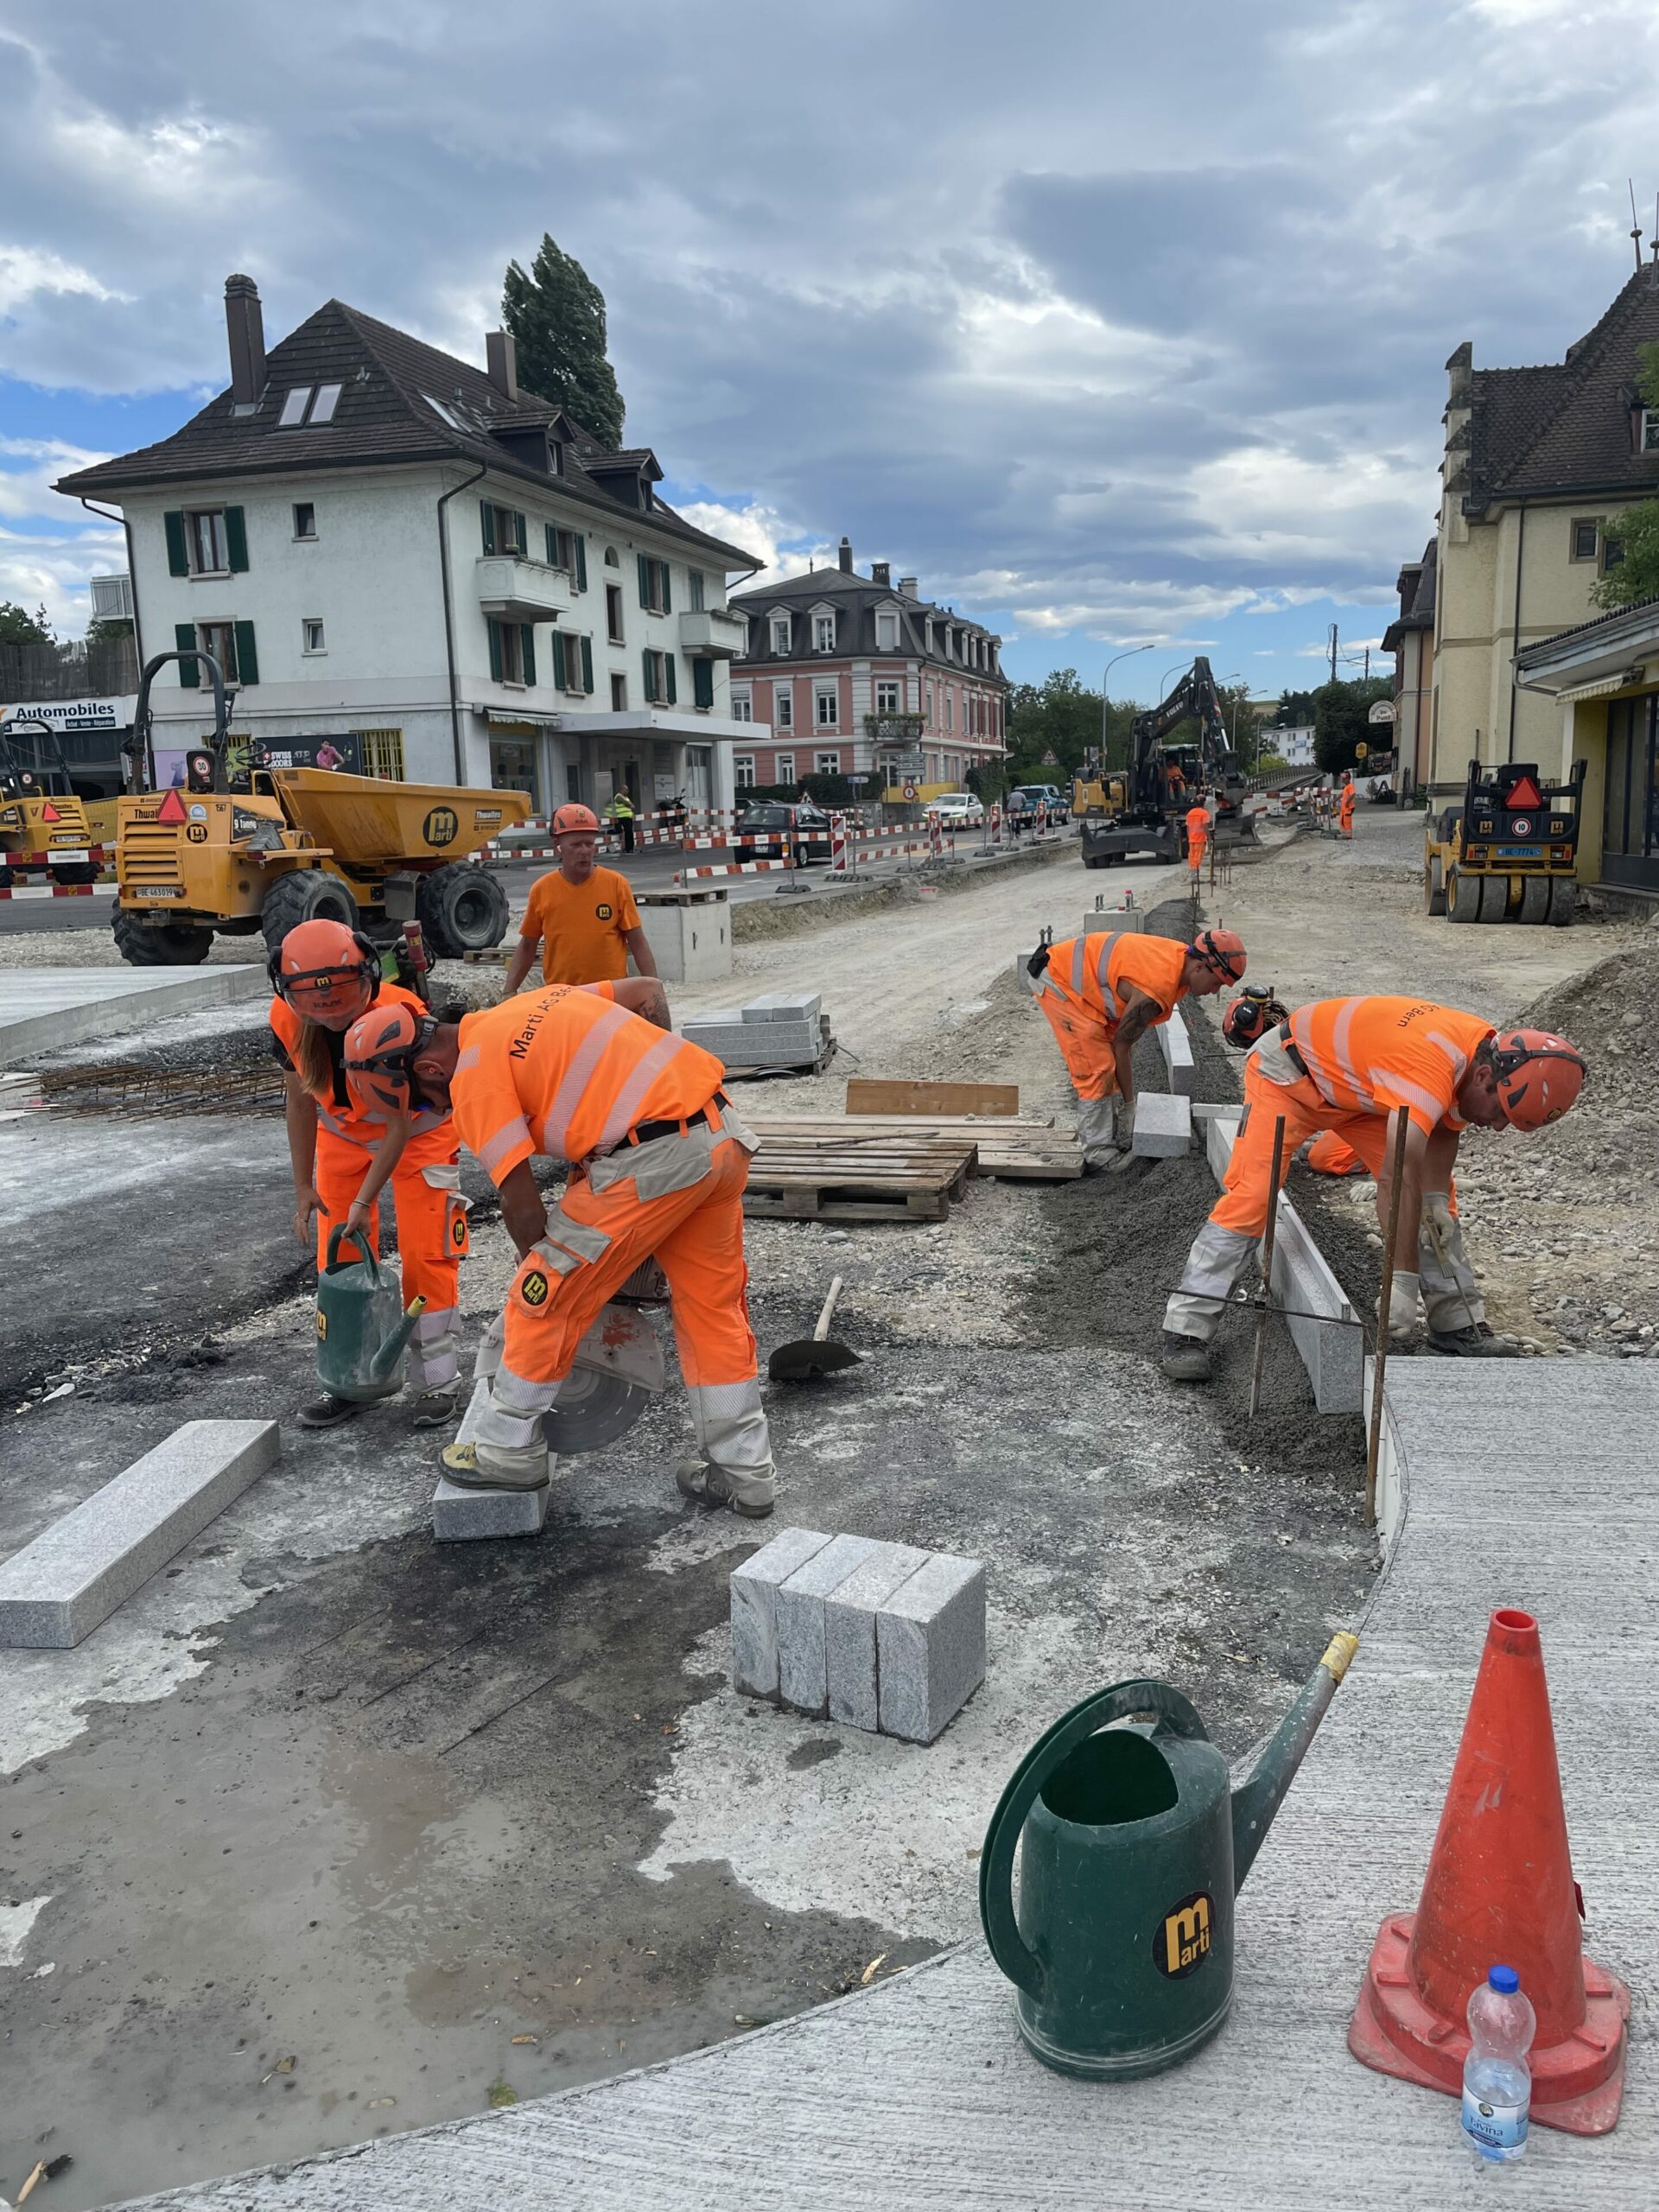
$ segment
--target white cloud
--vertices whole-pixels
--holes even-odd
[[[35,293],[81,294],[99,301],[125,300],[129,296],[105,287],[87,270],[73,265],[58,255],[19,245],[0,245],[0,316],[15,314]]]

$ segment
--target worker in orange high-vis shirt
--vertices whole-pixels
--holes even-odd
[[[620,871],[596,864],[601,823],[591,810],[573,801],[558,807],[552,817],[550,832],[559,855],[559,868],[533,882],[504,987],[503,998],[513,997],[528,977],[539,946],[544,983],[586,984],[626,978],[631,955],[639,976],[656,976],[654,960],[629,881]]]
[[[1351,775],[1342,787],[1338,803],[1338,825],[1339,836],[1345,840],[1352,841],[1357,793],[1353,780]]]
[[[1163,1369],[1173,1380],[1207,1381],[1212,1373],[1210,1347],[1222,1310],[1255,1259],[1268,1215],[1275,1122],[1284,1119],[1283,1166],[1306,1139],[1329,1132],[1351,1147],[1377,1182],[1377,1217],[1386,1233],[1390,1211],[1395,1130],[1401,1113],[1409,1121],[1399,1205],[1397,1255],[1389,1313],[1379,1319],[1394,1344],[1411,1340],[1422,1297],[1432,1350],[1462,1356],[1489,1356],[1509,1349],[1490,1329],[1456,1215],[1452,1173],[1465,1128],[1539,1129],[1560,1118],[1578,1097],[1586,1074],[1582,1058],[1563,1038],[1532,1028],[1498,1032],[1483,1018],[1419,1000],[1380,996],[1321,1001],[1300,1008],[1255,1045],[1244,1065],[1245,1112],[1220,1198],[1190,1250],[1181,1280],[1166,1307]]]
[[[1167,1021],[1179,1001],[1190,995],[1206,996],[1241,980],[1247,964],[1243,942],[1230,930],[1204,930],[1192,944],[1130,931],[1090,934],[1042,948],[1027,965],[1033,994],[1057,1039],[1079,1103],[1077,1122],[1086,1167],[1112,1172],[1128,1165],[1131,1154],[1135,1104],[1133,1047],[1148,1030]]]
[[[397,1216],[398,1253],[405,1303],[419,1294],[428,1301],[410,1344],[406,1370],[416,1427],[442,1427],[454,1416],[459,1384],[458,1274],[468,1246],[466,1202],[460,1193],[458,1137],[447,1116],[397,1118],[363,1109],[352,1096],[345,1065],[346,1034],[370,1008],[404,1007],[426,1015],[426,1006],[414,992],[381,979],[379,959],[369,940],[336,920],[320,918],[299,924],[287,933],[269,966],[276,992],[269,1014],[274,1052],[284,1071],[287,1128],[296,1193],[295,1231],[302,1244],[311,1241],[314,1218],[318,1269],[325,1264],[331,1231],[346,1228],[337,1260],[360,1259],[363,1242],[378,1249],[380,1194],[389,1180]],[[302,1427],[330,1427],[356,1416],[361,1406],[324,1392],[298,1414]]]
[[[676,1470],[681,1492],[759,1518],[772,1512],[777,1485],[747,1302],[741,1200],[755,1141],[723,1096],[720,1061],[669,1031],[665,994],[654,980],[630,979],[603,987],[543,988],[451,1024],[427,1021],[414,1044],[387,1057],[414,1102],[452,1108],[461,1138],[500,1190],[503,1217],[520,1258],[502,1317],[480,1352],[467,1441],[444,1452],[444,1473],[461,1486],[531,1490],[548,1481],[550,1462],[541,1418],[554,1404],[581,1342],[612,1294],[652,1255],[667,1280],[676,1339],[700,1452]],[[563,1196],[546,1210],[529,1164],[538,1154],[572,1164]]]
[[[1201,876],[1211,830],[1211,817],[1201,793],[1198,802],[1187,810],[1185,818],[1187,842],[1187,861],[1190,885],[1195,892]]]

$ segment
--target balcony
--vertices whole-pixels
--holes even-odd
[[[740,656],[744,649],[745,626],[743,620],[722,610],[683,611],[679,617],[680,649],[689,656],[729,658]]]
[[[479,605],[484,615],[512,621],[529,622],[552,620],[570,609],[573,601],[568,572],[522,556],[505,555],[483,556],[475,562]]]

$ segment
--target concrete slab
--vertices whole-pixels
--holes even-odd
[[[1145,933],[1147,911],[1140,907],[1116,908],[1106,906],[1085,912],[1079,933],[1085,936],[1125,931]]]
[[[432,1501],[432,1529],[435,1540],[444,1542],[539,1535],[545,1523],[550,1499],[550,1483],[531,1491],[472,1489],[455,1485],[446,1478],[440,1478]]]
[[[884,1603],[877,1617],[880,1730],[884,1733],[921,1745],[932,1743],[986,1677],[986,1585],[982,1561],[937,1553]]]
[[[1194,1081],[1194,1061],[1191,1042],[1179,1007],[1173,1010],[1167,1021],[1155,1026],[1154,1032],[1163,1062],[1170,1091],[1191,1099]]]
[[[875,1541],[859,1535],[842,1535],[836,1536],[779,1586],[776,1602],[779,1696],[783,1703],[809,1715],[821,1716],[827,1711],[827,1662],[823,1600],[875,1551]]]
[[[1182,1157],[1190,1150],[1192,1140],[1192,1122],[1189,1102],[1177,1094],[1141,1091],[1136,1098],[1132,1150],[1136,1156],[1155,1158]]]
[[[873,1554],[825,1599],[824,1615],[828,1709],[830,1719],[871,1732],[878,1731],[880,1716],[877,1619],[880,1611],[928,1560],[928,1552],[908,1545],[880,1543]]]
[[[976,1941],[865,1992],[682,2059],[498,2113],[144,2200],[145,2212],[432,2212],[476,2202],[598,2212],[645,2196],[657,2212],[727,2212],[734,2202],[808,2212],[866,2212],[874,2152],[891,2201],[975,2212],[1017,2204],[1098,2212],[1102,2173],[1133,2177],[1110,2200],[1141,2212],[1438,2212],[1476,2199],[1452,2099],[1369,2072],[1348,2056],[1344,2031],[1376,1928],[1386,1913],[1415,1904],[1491,1607],[1522,1604],[1541,1622],[1573,1849],[1596,1955],[1634,1986],[1638,2023],[1654,2005],[1659,1925],[1649,1779],[1659,1765],[1659,1715],[1648,1692],[1659,1644],[1648,1600],[1649,1560],[1630,1535],[1659,1513],[1659,1374],[1630,1363],[1586,1360],[1391,1367],[1386,1396],[1402,1502],[1397,1537],[1351,1670],[1239,1899],[1236,2005],[1222,2035],[1188,2064],[1151,2080],[1101,2088],[1047,2072],[1016,2039],[1009,1989]],[[1617,2133],[1592,2141],[1535,2128],[1526,2159],[1504,2173],[1504,2196],[1524,2212],[1594,2202],[1601,2212],[1647,2212],[1659,2150],[1659,2077],[1637,2044]],[[1471,1393],[1488,1391],[1505,1440],[1502,1510],[1494,1511],[1489,1427],[1470,1423]],[[1581,1477],[1562,1434],[1592,1433],[1620,1478]]]
[[[278,1458],[280,1434],[274,1421],[195,1421],[186,1424],[0,1566],[0,1647],[67,1649],[79,1643]]]
[[[804,991],[765,993],[745,1003],[741,1017],[745,1022],[804,1022],[816,1027],[822,1012],[822,994]]]
[[[738,1694],[776,1700],[779,1691],[776,1600],[778,1589],[831,1541],[827,1534],[804,1529],[785,1529],[733,1573],[729,1580],[730,1616],[733,1643],[733,1688]]]
[[[187,969],[143,969],[124,968],[14,968],[0,970],[0,1066],[16,1066],[67,1044],[139,1028],[195,1008],[225,1004],[269,992],[264,967],[224,964]]]

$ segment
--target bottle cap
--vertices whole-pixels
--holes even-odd
[[[1519,1977],[1516,1969],[1502,1964],[1491,1966],[1489,1972],[1489,1986],[1502,1994],[1514,1994],[1519,1989]]]

